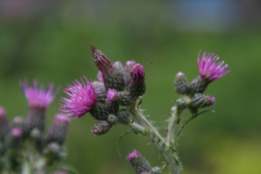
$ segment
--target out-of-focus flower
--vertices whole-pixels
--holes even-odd
[[[46,109],[53,101],[56,97],[57,92],[54,92],[53,94],[53,84],[48,85],[47,90],[44,89],[42,84],[40,91],[37,87],[37,81],[35,80],[33,84],[33,87],[29,87],[28,82],[26,79],[24,83],[20,82],[20,86],[24,94],[28,101],[29,107],[31,109]]]

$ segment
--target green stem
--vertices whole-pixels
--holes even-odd
[[[22,170],[21,174],[32,174],[32,170],[30,165],[28,161],[26,160],[25,159],[22,165]]]
[[[165,157],[169,165],[171,174],[180,174],[179,168],[178,167],[178,163],[174,155],[173,149],[171,149],[169,145],[167,145],[165,140],[153,126],[146,118],[139,109],[137,105],[137,104],[139,101],[137,100],[134,105],[133,105],[129,107],[129,111],[132,115],[134,119],[138,121],[139,124],[135,123],[130,123],[129,126],[130,126],[135,130],[139,131],[142,134],[148,137],[152,140],[162,153]]]
[[[176,122],[179,115],[178,114],[178,110],[176,106],[174,106],[173,108],[172,106],[170,117],[168,128],[168,131],[166,141],[167,145],[170,146],[170,144],[174,145],[175,141],[175,134]]]

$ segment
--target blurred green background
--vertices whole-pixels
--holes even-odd
[[[178,151],[184,166],[184,174],[247,174],[261,174],[261,136],[260,98],[261,48],[261,6],[259,1],[207,0],[194,1],[188,0],[141,1],[135,0],[110,1],[102,0],[75,1],[27,0],[0,0],[0,105],[6,109],[9,120],[18,115],[25,117],[28,111],[27,102],[19,88],[18,81],[26,79],[36,79],[44,84],[51,82],[63,89],[72,81],[83,76],[96,80],[97,71],[88,45],[92,44],[105,53],[112,62],[120,60],[124,65],[127,60],[134,60],[144,66],[146,74],[147,90],[143,98],[142,108],[146,109],[145,113],[150,115],[150,119],[156,121],[156,126],[165,128],[169,112],[178,96],[174,91],[173,83],[175,74],[180,70],[185,73],[189,81],[193,80],[198,74],[197,57],[199,50],[213,52],[219,55],[229,66],[231,73],[210,85],[205,93],[214,96],[217,102],[212,108],[217,112],[204,114],[192,122],[184,130],[179,142]],[[148,145],[150,141],[141,136],[130,134],[121,141],[118,149],[115,143],[119,136],[129,130],[126,126],[118,125],[113,127],[110,132],[102,136],[93,136],[91,130],[95,121],[88,113],[83,118],[71,121],[66,146],[68,150],[68,157],[64,162],[73,166],[82,174],[134,174],[134,172],[125,157],[136,148],[149,160],[152,166],[161,165],[164,159],[154,145]],[[47,110],[48,127],[58,110],[60,97],[66,95],[61,91],[56,100]],[[186,118],[191,115],[186,111],[182,116]],[[160,129],[163,134],[165,129]]]

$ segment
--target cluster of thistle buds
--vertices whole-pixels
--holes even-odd
[[[213,53],[209,54],[206,53],[208,52],[204,52],[202,56],[202,59],[199,58],[200,57],[200,53],[199,51],[198,61],[199,72],[199,76],[190,83],[188,81],[184,73],[180,72],[176,75],[174,83],[175,89],[177,93],[181,94],[181,98],[179,98],[176,102],[178,106],[178,110],[180,114],[184,109],[189,108],[189,109],[192,114],[196,114],[198,111],[198,109],[210,106],[214,104],[216,99],[212,96],[203,94],[207,87],[211,82],[224,76],[230,72],[225,70],[228,68],[228,64],[223,66],[224,62],[224,61],[217,63],[219,59],[219,57]]]
[[[66,157],[67,153],[63,144],[66,138],[67,130],[70,119],[64,114],[60,113],[56,115],[46,135],[42,134],[45,129],[45,112],[47,108],[53,101],[56,97],[57,91],[53,92],[53,85],[51,84],[47,86],[47,90],[43,89],[43,84],[39,90],[37,87],[37,81],[34,81],[33,87],[29,87],[28,83],[25,79],[25,82],[21,82],[20,86],[28,102],[29,110],[27,117],[24,119],[17,115],[13,120],[12,125],[8,122],[4,108],[0,107],[0,173],[6,174],[15,173],[29,174],[32,173],[46,173],[53,174],[61,172],[66,173],[65,171],[59,170],[49,170],[55,164]],[[50,172],[46,172],[47,168]]]
[[[71,83],[64,91],[69,97],[60,99],[63,103],[60,110],[66,113],[67,116],[72,116],[81,117],[88,112],[99,121],[92,127],[92,132],[96,135],[101,135],[107,133],[115,123],[127,124],[130,122],[129,113],[126,107],[132,105],[138,97],[143,95],[146,89],[145,80],[145,72],[143,66],[133,61],[127,61],[125,67],[118,61],[113,63],[108,59],[104,53],[92,46],[91,46],[94,62],[99,70],[97,75],[98,81],[90,81],[85,77],[80,81],[76,80]]]

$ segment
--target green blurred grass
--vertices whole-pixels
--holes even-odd
[[[205,93],[216,97],[216,104],[212,107],[216,112],[202,115],[185,128],[179,142],[178,150],[184,166],[184,174],[210,173],[217,174],[232,173],[243,174],[247,173],[259,174],[261,170],[259,163],[260,159],[260,130],[259,101],[260,75],[261,51],[260,47],[261,35],[259,31],[240,30],[233,32],[215,33],[193,32],[187,33],[177,32],[164,13],[159,13],[162,9],[153,3],[145,13],[142,8],[137,8],[137,14],[133,14],[125,5],[120,11],[118,7],[110,8],[99,16],[92,15],[90,11],[76,19],[71,16],[65,7],[51,13],[38,18],[19,21],[2,20],[0,24],[0,105],[6,108],[10,121],[14,116],[21,115],[25,117],[27,112],[27,103],[18,85],[18,81],[25,78],[34,79],[44,83],[53,82],[62,89],[74,79],[84,76],[95,80],[97,71],[92,59],[89,44],[93,44],[107,55],[113,62],[119,60],[124,63],[128,60],[134,60],[145,66],[147,90],[143,98],[142,108],[146,109],[145,113],[151,115],[150,119],[156,121],[156,126],[164,127],[171,107],[178,96],[173,89],[174,76],[179,71],[184,72],[190,81],[198,75],[197,62],[198,50],[216,52],[229,66],[232,71],[225,77],[212,83]],[[65,162],[77,168],[80,173],[103,174],[103,173],[128,174],[134,173],[126,160],[126,155],[136,149],[140,151],[153,165],[160,165],[164,161],[156,147],[148,144],[150,140],[134,135],[128,135],[120,143],[120,157],[115,142],[119,136],[129,129],[121,125],[114,126],[107,135],[99,136],[93,136],[90,130],[95,121],[88,113],[86,116],[71,123],[66,144],[68,151],[68,156]],[[58,98],[50,107],[47,112],[49,125],[59,106],[59,97],[65,95],[61,91]],[[190,113],[184,112],[184,118],[188,117]],[[160,129],[163,134],[164,129]]]

